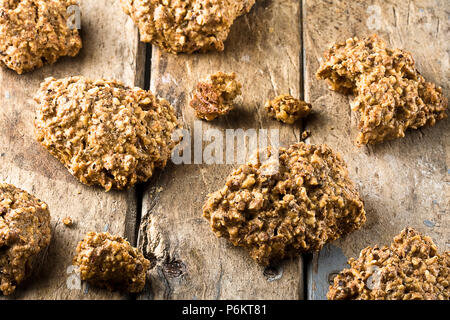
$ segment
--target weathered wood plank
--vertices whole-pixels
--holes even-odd
[[[20,76],[11,71],[1,68],[0,76],[0,180],[11,183],[32,193],[48,203],[52,218],[53,238],[45,259],[40,264],[31,279],[22,285],[11,298],[22,299],[108,299],[126,298],[122,295],[87,287],[83,284],[81,289],[76,288],[76,276],[70,267],[77,242],[89,231],[100,231],[108,230],[113,233],[127,236],[134,242],[136,208],[135,191],[106,193],[99,188],[86,187],[73,178],[63,166],[35,141],[33,130],[33,123],[35,108],[32,98],[44,78],[51,76],[58,78],[80,74],[92,78],[104,77],[117,79],[131,85],[142,81],[141,73],[143,66],[137,65],[137,57],[142,57],[142,50],[138,42],[138,34],[133,24],[121,10],[118,0],[99,0],[95,1],[81,0],[83,50],[76,59],[65,58],[54,65]],[[76,225],[69,229],[60,222],[66,216],[72,217]]]
[[[350,113],[349,98],[329,90],[326,83],[317,81],[315,76],[322,54],[332,43],[354,36],[362,37],[376,32],[393,47],[400,47],[413,53],[419,70],[427,80],[442,86],[447,96],[449,87],[449,16],[450,2],[443,0],[414,0],[406,2],[376,0],[368,2],[344,0],[333,1],[305,0],[303,13],[304,29],[304,43],[306,54],[305,96],[313,105],[317,113],[306,126],[312,131],[311,143],[326,143],[340,152],[348,163],[351,175],[358,184],[367,209],[367,224],[360,230],[336,242],[315,256],[308,270],[308,299],[324,299],[328,288],[329,274],[341,270],[346,264],[346,257],[356,257],[365,246],[377,244],[389,244],[394,236],[406,226],[411,226],[432,237],[441,250],[449,250],[449,169],[449,120],[444,121],[433,127],[408,132],[405,138],[369,147],[357,148],[353,143],[356,136],[357,117]]]
[[[208,222],[202,218],[202,207],[207,194],[223,186],[225,177],[233,170],[231,165],[170,165],[156,177],[144,193],[143,214],[139,240],[140,247],[156,263],[151,272],[151,285],[139,298],[144,299],[236,299],[241,298],[266,299],[299,299],[303,297],[303,275],[301,259],[286,261],[275,268],[265,270],[252,261],[245,250],[233,247],[224,239],[217,239],[210,230]],[[284,126],[268,118],[263,109],[266,100],[282,93],[290,93],[295,96],[300,96],[300,55],[301,51],[300,36],[300,3],[296,0],[259,1],[249,14],[238,19],[226,44],[225,52],[174,56],[153,48],[151,75],[151,90],[168,99],[178,110],[179,117],[183,120],[185,128],[193,130],[194,114],[188,105],[190,93],[198,80],[208,74],[220,71],[228,72],[235,71],[243,85],[243,100],[238,103],[237,109],[227,117],[211,123],[203,123],[203,129],[216,128],[224,133],[225,129],[280,128],[280,144],[287,145],[298,140],[300,127]]]

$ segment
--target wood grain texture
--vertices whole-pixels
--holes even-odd
[[[121,10],[118,0],[81,1],[82,22],[81,29],[84,48],[77,58],[64,58],[55,64],[22,76],[4,68],[0,69],[0,180],[13,184],[37,196],[50,206],[53,239],[44,257],[37,267],[32,277],[17,290],[15,294],[7,298],[18,299],[109,299],[126,298],[123,295],[87,287],[84,283],[80,289],[69,289],[77,277],[70,269],[77,242],[89,231],[102,231],[107,230],[112,233],[127,236],[133,241],[135,230],[136,204],[134,189],[128,192],[105,192],[99,188],[84,186],[71,176],[63,166],[35,141],[33,130],[33,122],[36,106],[32,98],[44,78],[51,76],[58,78],[75,75],[83,75],[94,79],[102,77],[113,78],[123,81],[129,86],[142,81],[140,74],[143,68],[136,64],[142,56],[142,49],[138,43],[138,34],[133,24]],[[66,216],[72,217],[76,225],[72,228],[65,227],[61,221]]]
[[[341,41],[354,36],[363,37],[377,32],[391,47],[398,47],[412,52],[419,70],[427,80],[442,86],[447,98],[449,87],[449,18],[450,2],[443,0],[413,0],[401,3],[397,1],[303,0],[304,45],[306,53],[305,82],[305,98],[313,104],[317,113],[307,124],[312,133],[310,143],[326,143],[341,153],[348,164],[351,176],[357,183],[367,210],[367,223],[362,229],[334,243],[337,249],[330,248],[333,252],[316,254],[308,270],[308,299],[325,299],[326,290],[319,289],[326,287],[330,273],[336,272],[345,267],[344,257],[357,257],[361,249],[377,244],[389,245],[394,237],[406,226],[410,226],[432,237],[440,250],[449,250],[449,170],[449,120],[443,120],[434,127],[410,131],[403,138],[373,146],[359,148],[354,145],[357,129],[357,116],[350,111],[349,98],[329,90],[325,81],[318,82],[315,77],[323,52],[336,41]],[[321,264],[335,265],[331,270]]]
[[[180,165],[171,164],[156,177],[145,191],[142,210],[143,214],[139,239],[140,248],[155,263],[151,272],[150,287],[141,295],[140,299],[299,299],[303,297],[303,273],[301,259],[286,261],[277,266],[265,269],[254,262],[244,249],[234,247],[223,239],[217,239],[210,229],[209,224],[202,216],[202,207],[207,195],[223,186],[226,177],[232,170],[232,165],[208,165],[204,164]],[[229,72],[235,71],[243,85],[243,99],[238,102],[235,110],[227,116],[210,123],[203,122],[203,129],[215,128],[223,132],[227,129],[280,128],[280,143],[285,146],[298,140],[301,124],[294,126],[284,126],[273,120],[269,119],[263,108],[265,101],[283,93],[290,93],[295,96],[300,96],[300,55],[301,51],[300,22],[300,3],[296,0],[259,1],[249,14],[238,19],[234,24],[224,52],[203,54],[173,56],[153,47],[151,74],[151,90],[168,99],[176,108],[185,128],[193,130],[194,112],[188,105],[191,93],[197,81],[209,74],[219,71]]]

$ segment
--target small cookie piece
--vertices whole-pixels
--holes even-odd
[[[192,53],[198,51],[204,52],[214,49],[223,52],[224,42],[228,36],[231,26],[237,17],[249,12],[256,0],[173,0],[169,1],[153,0],[121,0],[122,7],[125,13],[130,16],[139,28],[141,41],[150,42],[171,53]]]
[[[11,185],[0,182],[0,290],[5,295],[9,295],[13,293],[18,285],[26,279],[30,274],[35,261],[49,244],[51,239],[50,215],[47,204],[26,192]]]
[[[286,149],[281,147],[278,156],[278,170],[267,170],[276,167],[274,161],[269,158],[276,158],[268,149],[269,161],[265,162],[259,157],[255,160],[243,165],[231,173],[222,189],[210,194],[203,208],[203,216],[208,220],[215,236],[227,238],[233,245],[247,248],[252,258],[261,264],[266,265],[275,260],[296,256],[306,251],[319,250],[327,243],[337,239],[361,227],[366,220],[364,206],[353,183],[349,178],[346,165],[340,156],[325,145],[309,145],[301,142]]]
[[[309,115],[311,108],[311,104],[305,102],[301,100],[295,98],[290,95],[281,95],[266,103],[265,108],[270,116],[277,120],[288,124],[292,124],[296,121]]]
[[[411,228],[406,228],[396,237],[390,247],[368,247],[362,250],[358,259],[349,259],[350,268],[344,270],[335,277],[327,295],[329,300],[418,300],[450,300],[450,251],[438,255],[437,248],[430,237],[423,236]]]
[[[71,217],[64,217],[62,221],[65,226],[70,228],[71,227],[72,227],[74,223]]]
[[[75,57],[78,54],[82,46],[82,42],[77,29],[71,29],[68,24],[69,14],[67,10],[70,6],[78,4],[76,0],[0,0],[0,61],[7,67],[15,71],[19,74],[41,67],[45,64],[51,64],[57,61],[58,57],[67,56]]]
[[[151,263],[140,253],[138,249],[132,247],[129,243],[121,237],[112,235],[108,233],[101,233],[89,232],[81,242],[77,245],[76,252],[77,253],[73,260],[73,264],[80,267],[80,278],[98,287],[107,289],[111,291],[118,290],[132,293],[141,292],[144,288],[146,280],[146,275]]]
[[[193,98],[190,102],[190,106],[195,110],[196,115],[199,119],[203,119],[209,121],[213,120],[218,117],[226,114],[233,109],[233,102],[236,97],[241,94],[242,85],[236,79],[236,75],[234,72],[229,74],[220,72],[216,73],[217,74],[210,75],[204,80],[198,83]]]
[[[425,80],[416,69],[414,61],[410,53],[399,49],[389,49],[383,40],[379,39],[375,34],[361,40],[357,38],[350,38],[346,42],[333,45],[325,54],[325,59],[317,73],[317,78],[327,80],[331,89],[346,94],[352,94],[356,96],[352,104],[352,109],[360,115],[360,121],[358,126],[360,133],[356,141],[358,145],[367,144],[372,144],[391,139],[404,137],[406,129],[417,129],[426,125],[433,126],[437,121],[447,117],[446,111],[448,103],[442,92],[441,88]]]
[[[306,130],[302,132],[301,136],[301,140],[303,141],[310,137],[311,136],[311,132],[310,130]]]
[[[54,156],[59,159],[80,182],[89,185],[100,185],[108,191],[112,188],[119,189],[127,189],[137,183],[146,181],[152,176],[154,168],[164,168],[176,143],[172,139],[172,134],[178,125],[173,108],[166,100],[155,97],[151,92],[136,88],[130,88],[117,81],[101,80],[94,81],[81,77],[72,77],[59,80],[47,78],[34,98],[39,105],[35,121],[35,129],[37,140]]]

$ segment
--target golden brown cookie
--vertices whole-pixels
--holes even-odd
[[[265,266],[275,260],[296,256],[303,252],[322,249],[323,245],[359,228],[366,220],[363,202],[349,177],[346,165],[340,156],[325,145],[308,145],[304,143],[299,143],[286,148],[281,148],[278,155],[279,161],[277,170],[266,170],[270,167],[275,167],[273,161],[251,161],[231,173],[223,188],[209,195],[203,207],[203,215],[209,222],[215,236],[227,238],[233,245],[247,248],[252,258]]]
[[[368,247],[362,250],[358,259],[349,259],[350,268],[345,269],[336,276],[327,296],[331,300],[355,299],[362,300],[450,300],[450,252],[438,253],[437,248],[430,237],[423,236],[411,228],[406,228],[396,237],[390,247]]]
[[[190,102],[190,106],[194,109],[197,118],[209,121],[213,120],[230,112],[233,108],[233,102],[237,96],[241,94],[241,90],[242,86],[240,82],[236,80],[236,75],[234,72],[229,74],[220,72],[209,76],[204,80],[200,81],[197,85],[192,99]]]
[[[85,237],[78,245],[76,251],[77,253],[73,260],[74,265],[79,266],[81,279],[101,288],[105,288],[112,291],[117,290],[125,291],[133,293],[140,292],[144,289],[147,272],[151,264],[137,249],[132,247],[126,240],[119,236],[114,236],[108,233],[100,233],[90,232]]]
[[[206,51],[214,49],[220,51],[224,49],[224,42],[228,36],[231,26],[236,18],[243,14],[248,13],[254,4],[256,0],[173,0],[169,1],[155,0],[121,0],[124,12],[129,15],[139,28],[142,41],[154,44],[171,53],[192,53],[196,51]]]
[[[269,115],[270,116],[279,121],[289,124],[294,124],[298,120],[307,116],[311,111],[311,104],[305,102],[301,100],[295,98],[290,95],[280,95],[274,99],[267,102],[265,108]]]
[[[0,182],[0,290],[5,295],[12,294],[20,283],[30,275],[34,263],[39,256],[43,251],[49,245],[51,238],[50,213],[46,204],[30,194],[11,185]]]
[[[53,64],[59,57],[66,56],[76,56],[83,45],[77,29],[72,29],[68,23],[69,14],[66,10],[72,5],[76,5],[77,1],[73,0],[0,0],[0,60],[4,65],[20,74],[41,67],[45,64]]]
[[[346,94],[354,94],[355,98],[352,104],[352,109],[359,114],[360,120],[358,128],[360,132],[356,144],[372,144],[391,139],[404,137],[406,129],[417,129],[426,125],[434,125],[437,121],[447,117],[446,111],[448,103],[442,93],[442,89],[434,84],[426,81],[416,69],[414,61],[410,53],[403,50],[387,48],[385,42],[373,35],[363,39],[351,38],[344,42],[333,45],[325,54],[325,59],[317,73],[317,79],[327,79],[331,89]]]
[[[137,183],[147,181],[152,175],[155,168],[164,168],[176,143],[172,139],[172,134],[178,125],[173,108],[166,100],[155,97],[151,92],[136,88],[131,88],[113,80],[90,80],[83,77],[71,77],[59,80],[51,78],[45,80],[35,97],[38,107],[35,122],[35,129],[37,140],[54,156],[59,159],[80,182],[89,185],[100,185],[108,191],[112,188],[119,189],[127,189]]]

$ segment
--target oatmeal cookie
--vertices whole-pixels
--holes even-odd
[[[136,88],[127,87],[117,81],[101,80],[94,81],[81,77],[71,77],[59,80],[47,78],[34,98],[39,105],[35,121],[35,131],[37,139],[52,155],[59,159],[80,182],[89,185],[100,185],[108,191],[112,188],[119,189],[127,189],[137,183],[147,181],[152,175],[155,168],[164,168],[176,143],[172,139],[172,134],[178,125],[173,108],[166,100],[155,97],[151,92]]]
[[[236,80],[236,75],[234,72],[229,74],[220,72],[217,73],[209,76],[204,80],[199,82],[196,87],[196,91],[194,93],[193,98],[190,102],[190,106],[195,110],[196,115],[199,119],[203,119],[209,121],[213,120],[218,117],[226,114],[233,109],[233,102],[237,96],[241,94],[242,84]]]
[[[11,185],[0,182],[0,290],[5,295],[12,294],[20,283],[30,275],[34,263],[50,242],[51,238],[50,213],[46,204],[30,194]]]
[[[437,253],[437,248],[430,237],[423,236],[411,228],[406,228],[396,237],[390,247],[368,247],[362,250],[358,259],[349,259],[350,268],[344,270],[335,277],[334,282],[327,295],[328,299],[333,300],[355,299],[364,300],[450,300],[450,252],[445,252],[441,255]]]
[[[208,220],[215,236],[227,238],[233,245],[247,248],[252,258],[261,264],[268,265],[271,261],[296,256],[303,252],[321,249],[325,244],[361,227],[366,220],[363,202],[348,175],[348,171],[342,158],[325,145],[308,145],[302,142],[291,146],[287,149],[281,148],[278,154],[278,164],[272,159],[277,159],[277,155],[268,150],[268,161],[261,161],[261,156],[238,168],[227,179],[223,188],[209,195],[203,207],[203,216]]]
[[[277,120],[288,124],[292,124],[296,121],[309,115],[311,108],[310,104],[295,98],[290,95],[281,95],[266,103],[265,108],[269,115],[270,116]]]
[[[108,233],[100,233],[90,232],[85,237],[77,246],[76,251],[76,255],[73,260],[74,265],[79,266],[81,279],[101,288],[105,288],[112,291],[117,290],[125,291],[133,293],[143,291],[145,284],[147,271],[150,267],[150,263],[137,249],[132,247],[129,243],[121,237],[112,235]]]
[[[224,42],[228,36],[231,26],[237,17],[249,12],[256,0],[170,0],[166,1],[158,0],[121,0],[123,10],[137,25],[140,31],[141,41],[150,42],[171,53],[192,53],[198,51],[206,51],[214,49],[220,51],[224,49]]]
[[[364,39],[350,38],[346,42],[333,45],[325,54],[325,59],[317,73],[317,79],[327,79],[331,89],[346,94],[354,94],[355,98],[352,104],[352,109],[360,115],[358,145],[377,143],[386,140],[404,137],[406,129],[417,129],[426,125],[434,125],[437,121],[447,117],[446,111],[448,103],[442,92],[441,88],[432,83],[426,81],[415,68],[415,63],[410,53],[403,50],[387,48],[385,42],[376,36],[376,34]]]
[[[0,61],[7,67],[15,71],[19,74],[41,67],[45,64],[53,64],[59,57],[66,56],[76,56],[82,47],[82,42],[77,29],[70,28],[68,24],[69,14],[67,11],[68,7],[77,3],[75,0],[0,0]]]

